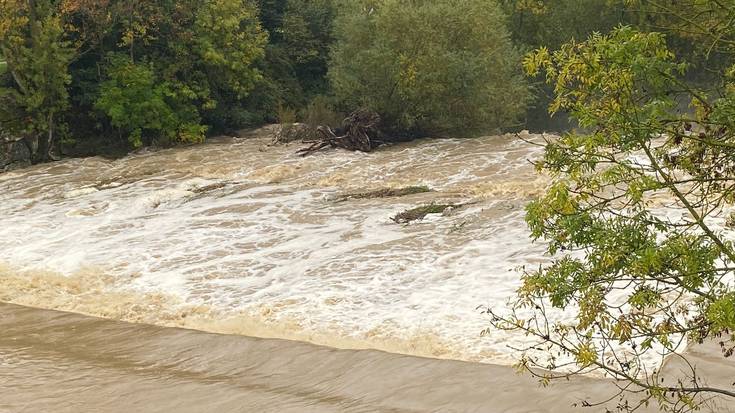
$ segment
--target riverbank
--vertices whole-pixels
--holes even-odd
[[[319,412],[539,412],[603,411],[603,407],[590,409],[581,407],[581,401],[603,401],[616,390],[610,381],[580,377],[543,388],[529,375],[519,375],[511,367],[414,357],[369,350],[340,350],[292,341],[211,334],[198,331],[133,324],[61,312],[35,309],[0,303],[0,397],[0,412],[146,412]],[[724,380],[735,376],[735,366],[705,348],[691,356],[709,378]],[[717,402],[705,407],[704,412],[735,412],[735,405]],[[604,407],[614,409],[615,401]],[[672,373],[678,368],[670,364]],[[656,411],[653,405],[647,411]]]

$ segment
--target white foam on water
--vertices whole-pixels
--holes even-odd
[[[271,334],[229,326],[227,331],[303,339],[325,344],[359,346],[476,361],[512,362],[510,346],[521,346],[526,337],[500,332],[482,338],[479,333],[489,325],[477,307],[503,307],[520,283],[517,267],[544,262],[543,246],[532,244],[522,215],[525,202],[544,188],[546,180],[536,175],[528,160],[539,156],[539,149],[507,135],[470,140],[430,140],[398,145],[369,154],[334,151],[300,159],[292,146],[268,147],[266,139],[252,139],[140,154],[116,161],[91,158],[44,165],[0,177],[1,262],[19,271],[60,273],[71,276],[91,267],[106,275],[94,291],[126,292],[144,297],[173,297],[148,306],[152,312],[175,312],[173,307],[200,308],[222,320],[244,316],[274,326]],[[353,191],[426,184],[436,191],[397,198],[333,201],[334,196]],[[400,211],[434,202],[469,203],[464,207],[407,225],[398,225],[389,219]],[[148,315],[145,321],[167,323],[169,319]],[[64,309],[75,306],[65,299]]]

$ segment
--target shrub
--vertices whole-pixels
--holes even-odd
[[[108,70],[109,79],[101,84],[100,95],[94,106],[109,117],[111,125],[126,133],[129,143],[134,147],[139,147],[146,143],[156,141],[168,143],[173,142],[202,142],[206,128],[199,124],[196,108],[183,102],[176,102],[177,94],[168,82],[159,82],[150,66],[143,64],[135,64],[124,56],[113,56]]]
[[[341,124],[344,117],[336,111],[328,98],[322,95],[319,95],[312,100],[304,111],[303,121],[311,127],[316,127],[322,125],[333,127],[339,127]]]
[[[471,135],[512,125],[523,112],[530,95],[521,74],[519,53],[512,45],[506,25],[506,18],[495,1],[479,0],[364,0],[345,5],[335,24],[337,42],[333,50],[329,76],[336,96],[343,108],[350,110],[361,107],[367,107],[378,112],[388,128],[411,134],[434,134]]]
[[[290,107],[278,106],[276,115],[279,123],[284,124],[292,124],[297,121],[297,117],[296,112],[293,108]]]

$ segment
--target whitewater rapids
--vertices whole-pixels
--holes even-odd
[[[371,154],[329,150],[303,159],[295,154],[296,145],[270,146],[268,137],[216,139],[204,145],[145,152],[114,161],[101,158],[71,159],[0,175],[0,301],[51,309],[64,310],[122,320],[262,337],[293,339],[342,348],[369,348],[414,355],[506,364],[514,360],[510,347],[524,343],[525,337],[502,332],[481,336],[489,321],[477,307],[503,307],[519,285],[519,266],[534,266],[543,261],[543,245],[532,244],[524,220],[524,205],[546,187],[548,180],[537,174],[529,161],[540,157],[540,148],[511,135],[469,139],[424,140],[384,148]],[[434,202],[469,203],[466,207],[406,225],[395,224],[390,218],[405,209]],[[334,198],[347,193],[412,185],[427,185],[433,192],[397,198],[338,201]],[[525,133],[525,141],[540,138]]]

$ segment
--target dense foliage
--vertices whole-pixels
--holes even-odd
[[[287,0],[123,1],[119,0],[1,0],[0,5],[0,126],[4,135],[22,138],[39,162],[59,153],[96,153],[111,147],[125,151],[142,145],[199,142],[208,134],[219,133],[267,122],[323,119],[334,125],[339,115],[366,106],[381,113],[387,129],[402,136],[441,135],[473,135],[499,128],[570,128],[568,121],[549,123],[546,113],[527,106],[536,94],[535,108],[548,104],[552,90],[538,83],[530,91],[521,77],[519,50],[543,46],[555,48],[572,39],[583,39],[593,32],[606,32],[622,21],[644,31],[663,30],[668,33],[666,45],[695,66],[687,75],[705,86],[718,81],[713,74],[726,66],[725,40],[706,42],[711,24],[727,25],[705,1],[690,0],[670,6],[655,1],[619,0],[500,0],[490,2],[475,0],[407,1]],[[679,18],[698,6],[697,20]]]
[[[606,32],[615,27],[619,23],[629,21],[632,14],[632,10],[627,10],[623,1],[609,0],[506,0],[499,0],[503,8],[510,17],[509,28],[516,43],[524,47],[539,47],[543,46],[554,49],[573,39],[581,40],[586,38],[594,32]]]
[[[545,155],[537,166],[555,179],[545,196],[529,205],[527,218],[534,239],[546,241],[553,262],[525,274],[514,314],[492,314],[497,327],[521,330],[540,339],[521,360],[524,367],[596,369],[629,382],[646,393],[641,403],[654,399],[666,410],[696,409],[703,392],[735,396],[732,390],[703,387],[692,371],[691,381],[661,382],[660,369],[645,369],[652,353],[674,354],[684,342],[718,338],[726,356],[735,353],[735,306],[735,245],[726,228],[735,224],[735,4],[730,0],[211,0],[0,0],[0,146],[8,139],[22,141],[36,163],[67,153],[97,153],[111,147],[125,151],[142,146],[201,142],[205,135],[270,121],[338,124],[336,112],[366,108],[380,113],[387,132],[408,136],[436,135],[463,136],[522,125],[533,92],[539,104],[549,103],[552,114],[569,114],[582,129],[545,142]],[[555,323],[548,308],[573,308],[578,316],[572,323]],[[533,89],[523,80],[520,50],[532,50],[522,65],[538,82]]]
[[[267,49],[267,59],[266,74],[272,85],[271,90],[280,98],[274,103],[294,109],[303,109],[314,97],[327,93],[327,75],[330,48],[334,42],[333,24],[337,11],[336,0],[261,0],[264,25],[270,34],[270,43]]]
[[[337,100],[345,107],[365,106],[375,110],[394,128],[417,134],[461,135],[482,132],[513,124],[524,111],[528,94],[526,86],[517,69],[519,60],[505,27],[505,17],[498,6],[485,0],[413,1],[400,0],[352,2],[336,21],[338,43],[334,49],[330,77]]]
[[[79,54],[77,59],[71,66],[73,77],[74,124],[87,128],[101,123],[98,133],[114,132],[124,137],[134,146],[156,142],[201,142],[207,128],[222,128],[230,119],[242,117],[240,103],[253,89],[262,76],[253,64],[261,56],[268,37],[260,26],[256,7],[246,0],[170,1],[145,2],[138,4],[111,0],[107,2],[75,2],[61,3],[65,18],[71,28],[69,32]],[[84,131],[76,130],[74,135],[83,135]]]
[[[13,87],[4,87],[0,83],[0,118],[3,122],[3,128],[29,137],[27,144],[35,161],[45,161],[52,146],[64,111],[69,106],[69,96],[67,87],[70,82],[68,66],[73,54],[73,49],[65,39],[61,19],[50,2],[42,0],[32,4],[13,0],[0,2],[0,53],[4,58],[7,67],[5,77],[11,78]]]
[[[700,10],[701,21],[681,20],[680,10],[661,7],[656,18],[674,34],[694,37],[727,58],[730,66],[720,74],[720,82],[707,92],[691,85],[685,72],[688,66],[678,61],[662,33],[639,31],[623,25],[607,35],[595,34],[582,42],[571,42],[552,53],[542,47],[526,57],[525,66],[530,75],[544,74],[556,94],[549,110],[569,112],[585,130],[545,141],[545,155],[537,166],[555,179],[545,195],[528,206],[527,220],[534,238],[545,240],[553,262],[525,274],[515,310],[510,314],[492,313],[497,327],[521,330],[540,339],[523,355],[522,367],[567,368],[577,372],[597,370],[629,382],[621,391],[644,391],[645,396],[637,400],[621,399],[619,408],[632,411],[653,398],[666,411],[696,410],[707,396],[714,394],[735,397],[733,387],[707,387],[707,378],[699,376],[693,365],[685,380],[662,376],[662,356],[682,351],[686,342],[718,341],[726,357],[735,351],[735,246],[726,219],[735,201],[735,54],[734,4],[698,1],[688,4],[690,12]],[[555,322],[551,308],[576,310],[575,321]],[[679,111],[683,100],[689,101],[691,110]],[[563,376],[547,375],[544,380]]]
[[[246,116],[242,103],[263,76],[253,64],[263,56],[267,35],[261,28],[256,7],[247,0],[163,1],[149,2],[66,0],[62,1],[44,0],[31,1],[5,0],[0,3],[0,51],[7,62],[7,71],[2,80],[2,128],[25,138],[38,160],[45,160],[60,143],[59,132],[64,132],[64,139],[115,136],[135,147],[150,143],[200,142],[209,128],[221,128]]]

